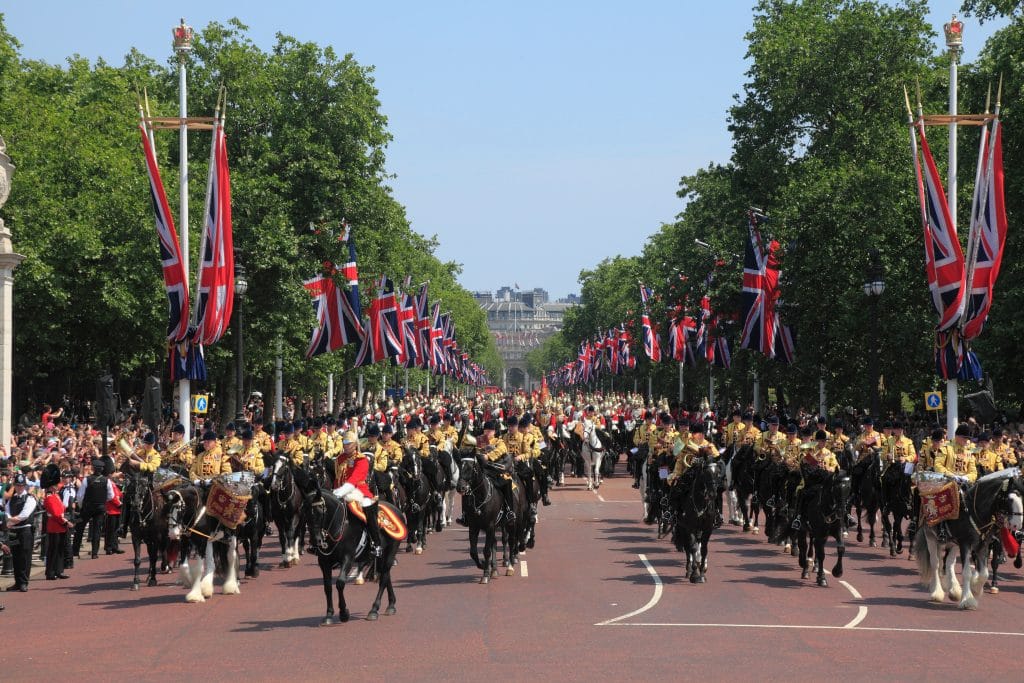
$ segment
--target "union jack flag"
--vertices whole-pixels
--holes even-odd
[[[969,341],[979,336],[987,319],[992,302],[993,289],[1000,270],[1008,227],[1004,196],[1004,179],[1000,122],[997,111],[990,143],[986,146],[987,128],[983,126],[981,143],[983,152],[982,164],[975,190],[975,201],[977,220],[973,223],[968,241],[969,249],[968,258],[974,257],[967,267],[971,282],[970,294],[967,298],[962,337],[963,341]]]
[[[916,126],[923,160],[923,167],[918,154],[915,133],[911,131],[911,143],[914,160],[924,235],[927,277],[933,303],[939,315],[938,332],[945,332],[958,325],[964,309],[965,260],[956,229],[951,217],[940,177],[926,139],[924,121],[919,119]]]
[[[644,346],[645,352],[650,360],[654,363],[660,362],[662,358],[660,346],[656,331],[650,321],[648,310],[648,299],[653,297],[653,291],[642,285],[640,286],[642,306],[643,304],[642,324],[644,339]]]
[[[385,275],[378,283],[378,293],[371,303],[368,319],[367,331],[355,365],[359,366],[382,361],[400,354],[401,344],[398,335],[398,316],[393,284]]]
[[[198,276],[198,292],[196,343],[208,345],[213,344],[221,338],[229,326],[233,307],[234,287],[234,262],[232,228],[230,182],[223,114],[214,123],[212,164],[207,190],[208,202],[200,252],[202,260]]]
[[[341,290],[330,276],[318,275],[303,282],[311,297],[317,324],[306,352],[306,358],[336,350],[347,344],[362,341],[364,330],[353,310],[350,297]]]
[[[142,139],[158,238],[166,294],[168,301],[168,314],[167,339],[171,342],[180,342],[188,336],[190,316],[190,306],[187,279],[177,235],[149,135],[142,121],[139,126]]]
[[[790,326],[782,324],[776,313],[776,340],[774,346],[775,358],[780,361],[786,364],[793,364],[795,357],[795,347],[793,335]]]
[[[407,368],[416,366],[419,355],[417,338],[415,304],[413,296],[407,293],[401,295],[401,303],[398,313],[399,334],[402,346],[402,350],[398,357],[399,363]]]
[[[429,342],[430,346],[430,358],[431,370],[436,374],[442,374],[445,370],[445,357],[443,343],[443,337],[442,318],[440,312],[440,303],[435,303],[433,308]]]
[[[778,295],[779,263],[776,254],[778,243],[774,241],[764,246],[759,226],[765,217],[750,210],[748,226],[749,237],[745,250],[742,295],[741,295],[744,317],[740,347],[758,350],[770,357],[774,357],[775,326],[777,318],[774,310]]]
[[[416,327],[418,351],[417,366],[423,368],[430,368],[430,334],[431,324],[428,297],[428,286],[425,282],[415,300]]]

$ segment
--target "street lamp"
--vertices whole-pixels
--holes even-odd
[[[868,298],[871,307],[870,330],[869,377],[870,385],[869,390],[871,415],[880,416],[880,404],[878,387],[880,378],[879,361],[878,314],[878,302],[885,289],[884,269],[880,261],[878,249],[871,249],[869,257],[869,263],[866,273],[866,279],[862,287],[864,293]]]
[[[235,421],[239,424],[245,421],[245,404],[243,374],[242,300],[248,288],[246,272],[239,259],[239,251],[235,250],[234,256],[235,272],[234,292],[237,298],[234,303],[235,315],[235,324],[236,351],[235,355],[236,373],[236,399],[237,403]]]

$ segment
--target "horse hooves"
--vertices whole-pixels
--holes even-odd
[[[395,615],[397,611],[395,606],[390,606],[386,608],[385,613],[384,611],[385,616],[390,616]]]
[[[130,585],[130,590],[134,592],[139,590],[139,585],[138,583],[134,583]]]
[[[832,574],[834,578],[839,579],[843,576],[844,572],[842,568],[837,567],[832,570]]]
[[[490,573],[491,578],[492,577],[496,577],[498,574],[497,570],[496,569],[492,569]]]
[[[824,576],[822,576],[817,579],[817,585],[821,587],[827,587],[828,583]]]
[[[514,567],[508,567],[506,570],[505,575],[508,576],[513,576],[515,575],[515,571]]]
[[[805,579],[809,578],[809,571],[808,569],[804,569],[801,574],[801,579]]]
[[[756,526],[753,526],[751,529],[751,533],[755,535],[759,534],[760,529]]]
[[[434,527],[434,531],[437,532],[441,532],[443,529],[443,525],[440,523],[436,523]]]
[[[156,587],[158,584],[156,578],[150,578],[147,582],[147,587]]]
[[[699,576],[695,575],[691,575],[689,578],[689,582],[693,584],[697,584],[699,581]]]
[[[531,535],[531,538],[527,541],[526,545],[526,549],[533,549],[535,546],[535,540]],[[525,549],[521,551],[525,553]]]
[[[987,592],[991,594],[998,594],[999,592],[999,587],[997,586],[991,586],[986,589],[986,593]]]
[[[423,548],[421,547],[416,547],[415,550],[415,554],[417,555],[421,555],[423,552]]]
[[[873,548],[878,547],[878,546],[877,542],[872,540],[872,541],[869,542],[869,546]]]
[[[350,613],[347,609],[340,613],[338,619],[341,623],[345,623],[349,621],[350,617]]]
[[[862,533],[858,533],[856,537],[857,541],[859,542],[863,542],[863,535]]]
[[[374,621],[378,620],[379,615],[376,610],[372,610],[366,615],[365,620],[370,621]]]
[[[745,523],[742,528],[744,532],[748,532],[751,530],[751,526],[750,525]]]
[[[702,584],[706,583],[706,577],[703,575],[702,575],[698,577],[698,583]]]
[[[286,569],[290,567],[291,566],[288,560],[286,559],[280,562],[278,566],[281,568],[285,568]]]
[[[289,562],[290,566],[297,566],[299,563],[299,559],[293,557]]]
[[[354,582],[355,585],[363,585],[365,582],[364,578],[361,576],[357,576]]]
[[[407,553],[413,552],[413,547],[411,546],[407,546],[405,550],[406,554]]]
[[[1024,562],[1020,556],[1019,556],[1017,557],[1016,557],[1013,564],[1015,568],[1020,569],[1023,565],[1024,567]]]
[[[330,616],[326,616],[320,623],[321,626],[328,626],[333,625],[336,623],[334,618]]]
[[[489,576],[490,575],[486,574],[480,578],[479,583],[482,584],[488,584],[489,582]]]

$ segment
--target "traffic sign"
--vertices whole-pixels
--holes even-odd
[[[193,413],[202,414],[206,414],[208,409],[208,395],[202,394],[193,394],[191,397],[191,409]]]
[[[925,392],[924,394],[926,411],[939,411],[943,410],[943,400],[940,392]]]

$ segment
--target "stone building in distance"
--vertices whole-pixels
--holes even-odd
[[[496,342],[505,366],[501,384],[503,390],[522,389],[530,390],[539,387],[539,378],[531,380],[526,364],[526,354],[562,328],[565,311],[580,302],[578,296],[574,295],[552,302],[547,291],[541,288],[522,290],[504,285],[495,292],[474,292],[474,298],[487,314],[487,325]]]

